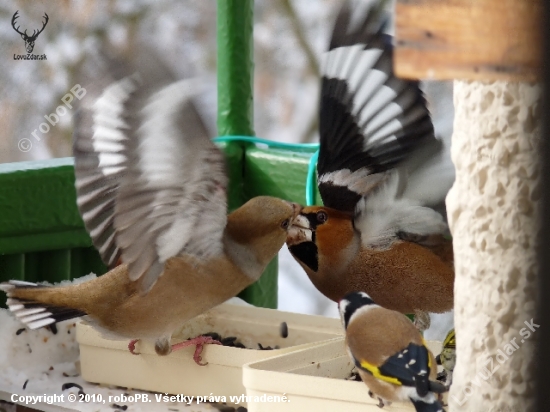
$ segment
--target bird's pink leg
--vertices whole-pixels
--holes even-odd
[[[135,340],[131,340],[128,345],[128,350],[134,355],[139,355],[139,353],[136,353],[135,350],[135,344],[140,340],[138,339],[133,339]]]
[[[172,352],[192,345],[196,345],[195,351],[193,357],[194,360],[198,365],[203,366],[207,365],[207,363],[201,363],[202,359],[200,355],[203,349],[203,345],[208,344],[216,344],[221,345],[221,342],[215,340],[209,336],[200,336],[172,345]]]

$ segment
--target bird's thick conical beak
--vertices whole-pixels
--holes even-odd
[[[288,231],[287,238],[286,242],[289,247],[300,243],[308,241],[312,241],[312,232],[309,220],[305,216],[299,213],[304,208],[300,207],[299,211],[295,216],[292,222],[292,225]]]
[[[303,206],[297,203],[286,201],[285,201],[288,205],[292,207],[293,213],[292,218],[291,225],[294,224],[294,220],[298,217],[303,208]]]

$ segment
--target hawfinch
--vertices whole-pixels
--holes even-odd
[[[257,280],[285,242],[288,230],[299,209],[297,205],[276,198],[255,197],[227,216],[227,179],[223,154],[206,136],[189,133],[183,111],[196,91],[196,84],[189,80],[172,83],[155,91],[145,85],[147,80],[136,75],[124,78],[108,86],[95,103],[82,111],[76,120],[74,140],[75,171],[78,207],[95,246],[111,270],[105,275],[77,285],[53,287],[12,280],[0,286],[8,295],[7,304],[12,313],[31,330],[86,314],[97,328],[116,337],[130,339],[129,349],[133,352],[135,341],[141,339],[153,342],[157,355],[168,355],[172,350],[192,344],[213,343],[211,338],[202,337],[171,346],[171,336],[183,323],[232,297]]]
[[[448,391],[445,386],[436,381],[437,369],[433,355],[426,346],[420,333],[406,316],[398,312],[386,309],[378,305],[364,292],[352,292],[344,297],[339,304],[340,315],[346,332],[346,344],[348,353],[363,381],[369,388],[372,396],[376,396],[380,402],[379,406],[395,401],[412,402],[417,412],[444,412],[436,395]]]
[[[337,17],[329,49],[324,57],[320,112],[320,148],[317,168],[319,190],[324,206],[304,207],[295,220],[287,239],[290,252],[303,268],[317,289],[336,303],[351,291],[365,291],[381,306],[407,314],[415,313],[421,330],[429,326],[428,312],[442,313],[452,309],[454,276],[452,244],[446,219],[444,199],[454,180],[454,167],[442,149],[442,142],[436,138],[425,100],[417,82],[400,79],[394,76],[392,38],[383,31],[388,20],[381,4],[375,3],[362,19],[353,18],[349,4],[345,4]]]

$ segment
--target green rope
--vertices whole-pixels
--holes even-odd
[[[319,143],[286,143],[280,142],[248,136],[223,136],[212,139],[213,141],[218,143],[237,142],[243,142],[257,144],[264,144],[271,148],[280,148],[288,150],[317,149],[317,150],[311,157],[309,162],[306,183],[306,203],[309,207],[315,203],[316,172],[316,166],[319,153]]]
[[[318,143],[306,143],[302,144],[296,143],[287,143],[264,139],[256,137],[246,136],[223,136],[212,139],[215,142],[248,142],[256,144],[264,144],[269,147],[278,148],[282,148],[290,150],[295,150],[312,148],[316,149],[320,148]]]

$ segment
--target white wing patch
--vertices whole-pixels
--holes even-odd
[[[455,168],[447,152],[443,149],[439,154],[423,164],[410,175],[407,184],[403,197],[409,198],[417,201],[423,204],[435,204],[443,200],[449,191],[455,179]]]
[[[359,201],[356,208],[355,226],[361,233],[362,243],[365,247],[386,249],[396,240],[398,232],[404,232],[424,236],[422,235],[445,234],[448,227],[441,214],[430,208],[422,206],[417,200],[399,197],[399,175],[395,171],[385,184]]]
[[[362,196],[367,194],[383,181],[388,175],[384,173],[374,174],[369,174],[372,172],[367,168],[362,168],[352,173],[349,169],[342,169],[319,176],[318,181],[319,184],[326,183],[330,183],[335,186],[345,186],[350,190]]]

